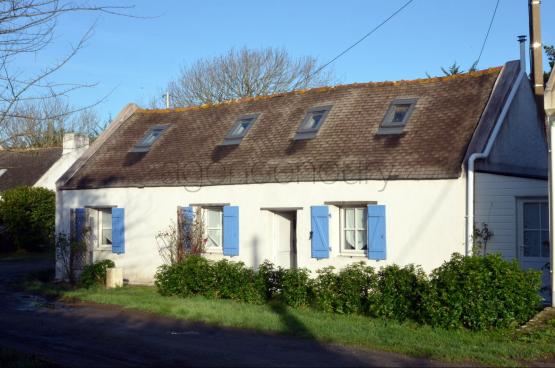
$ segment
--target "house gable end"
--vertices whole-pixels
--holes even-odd
[[[546,137],[542,121],[538,115],[531,86],[528,78],[523,78],[513,99],[498,135],[492,147],[491,153],[485,160],[477,162],[476,167],[477,171],[506,175],[541,178],[547,178],[548,157]]]

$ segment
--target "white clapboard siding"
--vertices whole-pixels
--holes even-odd
[[[475,179],[475,222],[478,227],[485,222],[494,235],[488,244],[488,253],[501,253],[507,260],[516,258],[517,220],[517,198],[547,198],[547,180],[542,180],[499,175],[481,173],[477,173]]]

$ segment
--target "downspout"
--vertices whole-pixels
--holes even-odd
[[[555,236],[554,232],[555,216],[554,196],[555,192],[555,182],[553,176],[553,166],[555,162],[555,152],[553,148],[553,142],[555,142],[555,69],[552,71],[545,90],[544,107],[547,126],[548,150],[549,154],[548,159],[548,187],[549,209],[550,213],[549,217],[550,235],[550,270],[551,292],[551,306],[555,308],[555,274],[554,270],[555,258],[554,252]]]
[[[513,85],[508,97],[498,118],[494,126],[494,128],[488,140],[485,148],[483,152],[476,152],[471,154],[468,160],[467,179],[466,233],[466,238],[465,251],[466,255],[471,255],[472,251],[474,224],[474,196],[475,166],[476,160],[488,158],[496,138],[502,126],[511,104],[525,74],[525,69],[521,67],[518,75]]]

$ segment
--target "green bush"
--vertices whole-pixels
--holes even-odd
[[[311,292],[314,303],[317,308],[324,311],[348,314],[353,313],[365,313],[367,309],[369,291],[375,289],[376,285],[376,276],[372,267],[366,266],[363,261],[346,267],[336,274],[334,267],[328,267],[317,271],[318,275],[311,283]]]
[[[279,267],[275,269],[274,264],[266,260],[259,267],[256,274],[257,281],[257,285],[261,290],[266,299],[269,300],[277,297],[281,291],[281,286],[284,270],[283,268]]]
[[[370,292],[376,288],[377,278],[373,268],[365,265],[364,262],[351,265],[341,270],[338,276],[339,290],[338,300],[336,312],[341,313],[365,313],[368,309],[368,297]]]
[[[333,267],[318,270],[316,279],[310,279],[308,270],[275,268],[273,264],[265,261],[256,272],[246,267],[243,263],[224,260],[213,263],[198,255],[187,256],[181,263],[161,266],[155,275],[155,284],[160,294],[184,296],[199,295],[256,303],[274,299],[292,307],[313,306],[326,312],[367,314],[373,317],[403,321],[409,319],[434,326],[450,328],[461,327],[475,330],[510,327],[524,322],[534,315],[540,302],[539,291],[541,282],[539,272],[522,271],[516,262],[506,262],[496,255],[465,257],[455,254],[450,260],[437,269],[428,277],[420,267],[412,265],[405,266],[389,265],[376,272],[363,262],[346,267],[337,273]]]
[[[182,297],[186,297],[194,295],[199,295],[212,296],[214,279],[213,269],[208,260],[198,255],[189,255],[181,262],[170,265],[162,265],[157,271],[155,275],[155,285],[161,295],[177,295]]]
[[[419,320],[421,317],[420,307],[422,303],[422,299],[426,296],[429,288],[429,282],[427,276],[421,268],[413,265],[402,267],[395,265],[390,265],[383,268],[378,272],[377,277],[376,288],[369,294],[368,299],[369,308],[368,311],[371,316],[402,321],[408,319]]]
[[[111,268],[116,266],[112,260],[101,260],[85,266],[79,280],[82,287],[89,288],[93,286],[101,285],[105,285],[106,280],[107,268]]]
[[[262,303],[265,299],[265,295],[262,288],[257,285],[257,279],[253,270],[248,268],[241,262],[231,262],[225,259],[212,264],[214,279],[213,290],[215,298],[230,299],[237,300],[255,304]]]
[[[541,285],[540,271],[525,271],[520,268],[517,261],[508,262],[502,259],[500,255],[494,254],[483,256],[464,257],[459,254],[454,254],[450,260],[432,272],[430,283],[430,293],[424,301],[425,317],[424,321],[432,325],[448,328],[463,327],[474,330],[511,327],[524,323],[536,313],[541,300],[539,293]]]
[[[310,287],[311,295],[315,307],[326,312],[336,312],[338,308],[337,307],[338,302],[340,285],[338,280],[338,276],[335,272],[335,267],[331,266],[316,271],[318,276],[312,281]]]
[[[23,249],[32,251],[52,247],[54,242],[55,212],[55,193],[48,189],[37,187],[17,187],[6,191],[2,193],[0,201],[0,223],[4,226],[7,233],[8,240],[3,244],[10,243],[18,249]]]
[[[282,271],[281,279],[280,292],[279,297],[282,302],[290,306],[297,307],[304,306],[309,304],[309,271],[305,269],[287,269]]]

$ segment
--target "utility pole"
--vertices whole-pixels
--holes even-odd
[[[170,107],[170,94],[168,90],[165,95],[165,99],[166,109],[169,109]]]
[[[550,245],[550,270],[551,292],[551,303],[552,307],[555,307],[555,277],[554,266],[555,262],[554,247],[555,233],[554,235],[555,215],[554,199],[555,189],[555,183],[553,179],[553,165],[555,162],[555,153],[553,150],[553,143],[555,139],[555,68],[552,72],[546,87],[544,105],[548,136],[549,166],[548,165],[549,205]]]
[[[544,104],[543,102],[544,94],[543,65],[542,56],[543,52],[541,36],[540,0],[529,0],[529,20],[530,42],[530,62],[532,85],[534,91],[537,107],[539,111],[539,116],[543,119],[545,115],[543,111]]]

